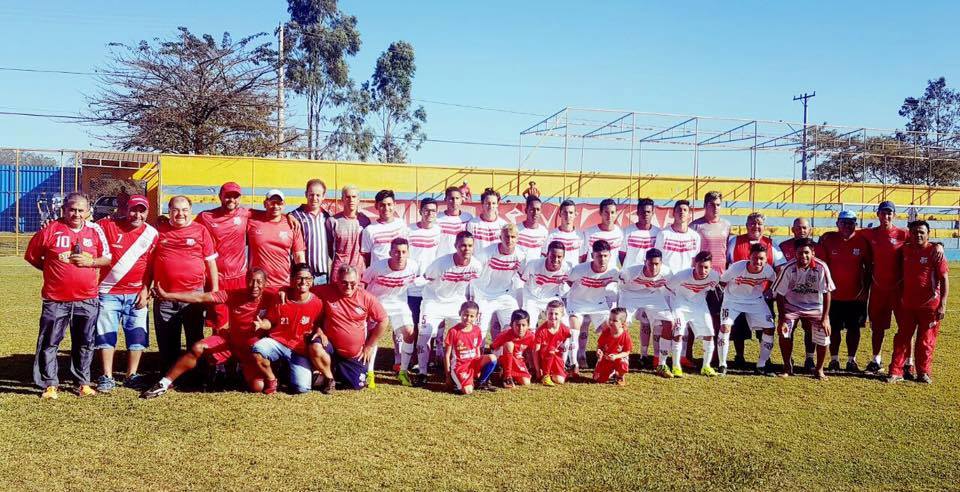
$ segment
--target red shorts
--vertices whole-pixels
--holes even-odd
[[[474,385],[474,380],[482,370],[485,364],[484,358],[479,357],[457,362],[451,374],[452,379],[456,387],[461,390],[466,387]]]
[[[517,357],[512,354],[503,354],[500,359],[500,364],[503,369],[503,378],[512,378],[516,380],[531,379],[531,375],[527,367],[526,360],[522,357]]]
[[[227,336],[213,335],[200,340],[207,348],[203,354],[217,365],[223,364],[234,358],[238,362],[245,381],[251,388],[255,382],[263,377],[252,354],[251,348],[258,339],[252,335],[241,335],[235,341],[234,337]]]
[[[542,350],[536,354],[540,361],[540,367],[544,375],[567,377],[567,374],[563,356],[563,352],[551,353]]]
[[[891,316],[899,301],[899,292],[895,289],[883,289],[874,287],[870,289],[868,304],[868,315],[872,329],[888,330],[891,326]]]
[[[594,380],[600,383],[606,383],[614,372],[619,376],[625,375],[629,369],[627,361],[623,359],[613,361],[602,359],[597,362],[594,372]]]
[[[220,303],[218,304],[208,305],[206,311],[206,320],[205,325],[213,330],[217,330],[227,325],[229,321],[229,309],[226,303]],[[218,283],[219,290],[231,290],[242,289],[246,287],[246,281],[245,277],[240,277],[231,279],[220,279]]]

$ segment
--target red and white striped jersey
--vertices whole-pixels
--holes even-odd
[[[459,215],[449,215],[445,212],[441,212],[438,216],[437,223],[441,230],[442,235],[441,244],[436,256],[439,257],[448,254],[453,254],[455,251],[455,240],[457,235],[461,232],[466,230],[467,224],[474,218],[471,214],[462,210]]]
[[[563,296],[568,288],[567,283],[570,267],[566,262],[561,262],[560,267],[557,271],[549,271],[546,267],[546,257],[527,261],[521,276],[524,282],[523,299],[533,299],[544,300]]]
[[[551,231],[548,235],[541,252],[542,256],[546,256],[549,244],[554,241],[560,241],[564,246],[565,252],[564,261],[571,269],[579,263],[579,257],[583,238],[579,232],[575,230],[564,232],[558,228]]]
[[[437,257],[443,237],[441,228],[437,223],[429,228],[422,228],[416,223],[408,224],[409,255],[409,259],[418,264],[418,275],[422,276],[426,268],[431,265]],[[408,296],[422,296],[422,286],[411,285],[408,290]]]
[[[611,255],[614,259],[612,261],[617,263],[616,256],[623,243],[624,234],[622,229],[618,226],[614,224],[611,230],[607,231],[601,229],[598,224],[584,231],[580,254],[586,255],[588,259],[591,257],[592,249],[594,243],[599,240],[605,240],[610,245]]]
[[[692,263],[693,259],[701,249],[701,237],[699,233],[691,229],[681,233],[675,231],[671,226],[660,231],[655,242],[655,247],[662,252],[662,263],[672,272],[678,272],[692,267]]]
[[[488,246],[500,243],[501,230],[508,222],[499,216],[495,220],[488,221],[479,217],[474,217],[467,225],[467,230],[473,234],[474,242],[474,251],[479,252],[485,250]]]
[[[776,279],[776,274],[773,268],[765,262],[759,273],[753,273],[748,270],[749,260],[743,260],[734,263],[725,270],[720,279],[725,284],[723,300],[724,304],[733,303],[741,305],[750,305],[763,301],[763,293]]]
[[[606,270],[599,272],[594,272],[591,260],[575,266],[569,273],[568,280],[572,285],[567,296],[568,302],[568,311],[576,313],[578,306],[592,306],[605,305],[608,291],[608,285],[618,283],[619,271],[611,261]]]
[[[393,240],[399,237],[407,238],[407,226],[402,220],[395,218],[391,222],[383,223],[378,221],[374,221],[364,228],[361,234],[361,252],[366,253],[371,255],[370,263],[389,258],[390,245]]]
[[[144,286],[146,274],[158,239],[158,233],[155,228],[145,223],[136,228],[130,227],[126,220],[116,221],[108,217],[103,219],[98,222],[105,235],[112,256],[112,260],[110,265],[101,269],[100,278],[99,292],[106,294],[138,294]]]
[[[479,277],[482,270],[482,263],[472,256],[469,263],[463,266],[455,265],[454,255],[450,254],[439,257],[425,270],[424,277],[428,283],[423,290],[423,300],[433,300],[445,303],[461,303],[467,300],[467,290],[470,284]]]
[[[620,251],[625,254],[624,261],[622,267],[627,268],[645,262],[645,256],[648,250],[654,248],[656,240],[661,230],[654,226],[647,230],[639,229],[635,223],[627,227],[624,231],[624,237]]]
[[[532,228],[528,228],[523,225],[519,225],[517,248],[521,251],[526,261],[531,261],[540,257],[549,233],[546,227],[538,223]]]
[[[679,304],[700,307],[707,310],[706,296],[709,291],[715,289],[719,284],[720,276],[716,271],[711,269],[708,275],[703,279],[695,279],[693,268],[687,268],[670,277],[668,284],[668,288],[674,293],[676,301]]]
[[[644,275],[644,264],[640,263],[621,270],[620,277],[620,294],[621,304],[625,301],[647,299],[651,297],[663,297],[668,293],[667,288],[668,279],[670,275],[670,271],[665,267],[661,265],[660,271],[657,275],[651,276]]]
[[[505,294],[512,294],[519,285],[519,274],[524,262],[523,254],[516,247],[512,253],[501,253],[499,243],[488,246],[483,252],[484,264],[480,277],[472,284],[477,295],[487,298],[495,298]]]
[[[374,262],[364,272],[362,278],[366,291],[378,298],[382,305],[401,304],[405,306],[407,301],[408,289],[413,283],[418,273],[419,267],[417,263],[408,259],[404,268],[394,271],[389,265],[389,259]]]

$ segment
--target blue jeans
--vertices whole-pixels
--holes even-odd
[[[275,362],[280,359],[288,363],[289,372],[290,386],[297,393],[305,393],[311,390],[313,377],[311,364],[308,358],[293,352],[293,350],[274,339],[267,337],[261,339],[255,343],[252,349],[253,353],[258,354],[271,362]]]
[[[148,308],[136,309],[137,294],[110,294],[100,293],[99,298],[99,304],[100,308],[96,326],[95,349],[111,349],[116,347],[118,340],[118,329],[122,324],[127,350],[132,351],[144,351],[149,345],[149,339],[147,327]]]

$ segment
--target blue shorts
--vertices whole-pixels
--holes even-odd
[[[336,382],[347,387],[357,390],[361,389],[366,386],[366,382],[367,364],[356,358],[346,358],[341,356],[335,351],[331,354],[332,370]]]
[[[252,348],[253,353],[258,354],[271,362],[282,360],[287,363],[289,370],[289,377],[291,389],[297,393],[305,393],[310,391],[312,387],[313,377],[311,364],[308,358],[298,354],[288,347],[274,339],[267,337],[261,339],[254,344]]]
[[[100,293],[99,298],[99,313],[96,323],[94,349],[110,349],[116,347],[118,340],[118,330],[122,324],[127,350],[132,351],[144,351],[149,345],[149,337],[147,329],[148,308],[136,309],[137,294],[108,294]]]

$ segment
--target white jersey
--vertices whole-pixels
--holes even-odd
[[[538,223],[534,228],[528,228],[519,224],[517,248],[521,250],[525,260],[529,261],[540,258],[547,238],[549,233],[546,227]]]
[[[608,286],[617,283],[619,276],[619,270],[611,262],[605,271],[598,273],[593,270],[591,261],[587,261],[576,266],[569,272],[568,281],[572,284],[567,296],[568,311],[571,313],[604,311],[609,310],[610,306],[607,301]]]
[[[775,294],[784,296],[788,311],[823,311],[823,294],[836,289],[829,268],[821,261],[814,258],[810,265],[804,269],[800,268],[796,260],[789,261],[782,269],[779,276],[775,282],[772,289]]]
[[[470,284],[479,277],[482,270],[482,265],[478,259],[472,257],[469,263],[464,266],[457,266],[454,261],[454,255],[450,254],[439,257],[425,270],[424,277],[428,282],[422,291],[424,300],[432,300],[444,303],[461,303],[467,301],[467,290]]]
[[[692,268],[693,259],[701,249],[701,238],[700,234],[692,229],[688,229],[685,233],[675,232],[671,226],[660,231],[655,242],[655,247],[662,252],[662,263],[672,272],[679,272],[686,269]]]
[[[431,228],[422,228],[416,223],[408,224],[409,255],[409,259],[417,263],[419,268],[417,274],[422,277],[424,271],[436,258],[442,238],[441,228],[435,223]],[[421,297],[423,287],[418,285],[411,285],[408,290],[408,296]]]
[[[467,225],[467,230],[473,234],[474,242],[474,252],[480,252],[485,251],[489,245],[500,244],[501,229],[508,224],[506,220],[498,216],[494,221],[488,221],[479,217],[473,218]],[[485,260],[481,257],[480,260]]]
[[[385,308],[389,306],[398,304],[406,306],[407,301],[408,289],[413,283],[418,274],[419,267],[416,262],[408,260],[404,268],[400,270],[393,270],[389,265],[389,259],[374,262],[364,272],[362,278],[366,291],[376,297]]]
[[[568,232],[564,232],[558,228],[551,231],[548,235],[541,252],[542,256],[546,256],[549,244],[554,241],[560,241],[564,246],[565,252],[564,261],[571,269],[575,266],[580,263],[579,259],[581,247],[583,242],[583,238],[579,232],[575,230]]]
[[[617,253],[621,248],[623,241],[624,234],[622,229],[618,226],[614,224],[611,230],[607,231],[602,230],[599,225],[594,226],[584,231],[582,235],[583,239],[581,246],[580,255],[586,255],[589,260],[594,242],[600,240],[604,240],[609,244],[613,258],[611,261],[616,263],[619,259],[616,259]]]
[[[639,229],[635,223],[627,227],[624,231],[624,236],[620,252],[625,253],[623,268],[627,268],[631,266],[644,263],[647,251],[653,248],[660,231],[657,227],[653,226],[648,230]]]
[[[390,247],[393,240],[400,237],[407,238],[407,225],[401,220],[395,218],[391,222],[385,223],[374,221],[364,228],[361,234],[361,253],[366,253],[371,255],[370,263],[389,258]]]
[[[670,274],[669,270],[665,267],[661,266],[660,271],[657,275],[647,277],[643,272],[644,264],[638,264],[621,270],[620,275],[620,303],[631,301],[639,302],[645,300],[653,298],[664,299],[668,293],[667,285]]]
[[[667,286],[674,294],[676,301],[675,309],[680,305],[684,305],[692,307],[701,308],[707,311],[706,297],[707,293],[719,285],[720,277],[716,271],[711,269],[708,275],[703,279],[695,279],[693,268],[687,268],[673,275],[669,278]]]
[[[466,230],[466,224],[474,218],[469,212],[461,211],[458,216],[449,215],[445,212],[441,212],[438,216],[437,223],[441,230],[442,235],[441,243],[436,255],[438,257],[455,252],[455,241],[458,234]]]
[[[489,299],[496,298],[506,294],[511,295],[515,292],[519,279],[519,274],[523,265],[523,257],[519,249],[514,248],[514,252],[506,254],[500,252],[500,244],[494,244],[487,247],[483,252],[483,268],[479,278],[472,284],[474,292],[477,296]]]
[[[559,270],[552,272],[546,269],[546,258],[540,258],[526,262],[521,276],[524,282],[523,296],[525,301],[531,299],[543,300],[562,297],[566,292],[568,287],[566,282],[571,268],[567,263],[561,262]]]
[[[729,304],[740,306],[756,304],[763,301],[763,294],[767,287],[776,280],[776,274],[773,268],[765,262],[760,273],[753,273],[748,270],[749,260],[742,260],[734,263],[727,268],[721,276],[720,282],[725,283],[723,301],[724,305]]]

